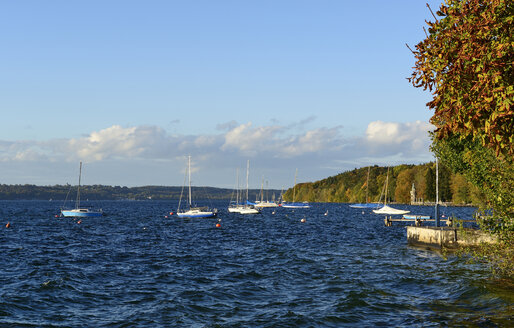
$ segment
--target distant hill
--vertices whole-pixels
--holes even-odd
[[[130,187],[95,185],[85,185],[81,187],[81,194],[84,199],[105,200],[122,200],[126,199],[135,200],[144,200],[148,199],[157,200],[172,200],[179,199],[182,191],[184,187],[162,186],[152,186]],[[43,186],[29,185],[8,185],[2,184],[0,187],[0,200],[47,200],[51,199],[56,200],[75,199],[77,187],[68,185]],[[229,189],[209,187],[191,187],[196,199],[223,199],[230,200],[234,193],[233,189]],[[260,193],[260,189],[251,189],[249,192],[251,200],[255,200]],[[271,196],[275,194],[277,199],[280,194],[280,190],[268,190],[264,192]],[[183,190],[185,197],[187,190]]]
[[[375,166],[370,167],[369,184],[366,184],[368,171],[368,167],[357,168],[316,182],[296,184],[295,201],[361,203],[366,201],[366,187],[368,187],[368,202],[378,202],[384,187],[388,168]],[[416,165],[400,165],[389,168],[388,197],[388,202],[411,203],[411,191],[413,183],[416,191],[415,202],[435,202],[435,162]],[[466,181],[463,176],[452,173],[440,164],[439,169],[439,199],[444,202],[451,202],[457,205],[472,204],[478,205],[484,198],[479,191]],[[289,188],[284,194],[284,200],[293,201],[293,189]]]

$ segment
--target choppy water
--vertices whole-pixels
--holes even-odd
[[[242,217],[221,211],[221,228],[216,228],[217,219],[181,220],[165,216],[174,205],[167,202],[102,202],[108,217],[84,219],[80,225],[74,219],[55,218],[60,206],[57,202],[27,201],[1,202],[0,207],[0,242],[2,254],[0,261],[0,326],[29,327],[145,327],[149,326],[224,327],[358,327],[373,326],[400,327],[417,326],[428,327],[451,326],[507,327],[514,321],[513,288],[491,279],[486,268],[455,257],[446,260],[437,253],[407,246],[405,228],[401,226],[384,227],[383,217],[341,204],[317,204],[306,210],[276,209],[276,215],[268,208],[263,215]],[[471,216],[472,208],[448,208],[443,210],[462,218]],[[408,207],[416,213],[432,215],[432,208]],[[9,221],[12,228],[4,228]],[[226,207],[224,202],[215,205]]]

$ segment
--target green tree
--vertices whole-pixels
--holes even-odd
[[[414,178],[413,169],[405,169],[398,174],[396,183],[395,194],[395,198],[397,202],[402,203],[406,203],[406,204],[410,203],[411,198],[410,193],[412,185]]]
[[[438,18],[434,14],[435,22],[428,22],[429,28],[427,38],[416,45],[415,55],[416,63],[410,81],[416,87],[421,87],[432,92],[434,98],[427,104],[434,112],[431,121],[435,126],[433,149],[441,160],[455,173],[461,173],[485,195],[485,205],[482,209],[492,209],[492,215],[485,216],[480,222],[482,228],[500,237],[500,244],[493,247],[484,247],[482,254],[497,268],[508,275],[514,275],[514,202],[512,190],[514,190],[514,111],[512,107],[514,96],[514,3],[510,0],[446,0],[437,12]]]
[[[426,201],[435,201],[436,197],[436,187],[435,174],[435,170],[430,166],[429,166],[426,171],[425,176],[425,191],[424,193],[426,197]]]
[[[452,197],[452,202],[456,204],[469,204],[471,201],[471,197],[470,193],[469,186],[465,178],[462,174],[455,174],[452,179],[451,186],[453,198]]]
[[[452,200],[451,181],[451,173],[447,166],[443,164],[439,164],[439,180],[438,178],[439,185],[439,200],[444,202],[448,202]]]

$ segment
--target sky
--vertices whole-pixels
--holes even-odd
[[[405,44],[412,48],[425,37],[426,20],[433,20],[427,2],[435,12],[441,1],[396,0],[392,1],[372,0],[355,1],[333,0],[202,0],[180,1],[167,0],[0,1],[0,184],[25,184],[48,185],[77,183],[79,162],[83,162],[83,183],[126,186],[162,185],[169,186],[183,185],[187,156],[192,156],[192,185],[234,188],[236,181],[236,168],[244,181],[247,159],[250,163],[250,188],[259,188],[263,182],[271,189],[291,188],[298,168],[297,182],[315,181],[356,168],[372,165],[418,164],[433,160],[428,132],[434,128],[428,123],[432,113],[425,105],[431,98],[430,92],[415,88],[407,81],[414,65],[414,57]]]

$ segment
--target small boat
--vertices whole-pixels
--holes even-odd
[[[381,214],[400,215],[410,213],[410,211],[397,209],[391,207],[387,205],[388,184],[389,169],[388,167],[387,173],[386,180],[384,188],[385,192],[384,202],[383,206],[379,209],[372,210],[376,214]]]
[[[367,208],[377,208],[381,206],[380,204],[376,203],[356,203],[358,204],[353,204],[349,205],[349,207],[354,208],[364,209]]]
[[[227,209],[229,213],[239,213],[245,208],[244,204],[240,203],[240,199],[239,180],[239,169],[236,169],[236,189],[235,187],[236,195],[236,200],[235,202],[231,200]]]
[[[178,212],[177,215],[180,218],[211,218],[216,216],[217,215],[217,211],[212,211],[207,207],[190,207],[189,210],[182,212]]]
[[[190,166],[191,160],[191,156],[188,156],[188,167],[187,171],[188,177],[188,187],[189,185],[188,194],[188,203],[189,207],[188,210],[180,210],[181,198],[180,198],[178,207],[176,215],[180,218],[211,218],[217,216],[217,209],[211,210],[207,207],[193,207],[192,204],[191,181],[191,170]],[[181,196],[182,198],[182,193]]]
[[[369,208],[377,208],[381,205],[379,204],[373,203],[356,203],[358,204],[353,204],[349,205],[349,207],[354,208],[358,208],[362,209]],[[366,184],[366,202],[368,201],[368,187],[369,183],[370,167],[368,167],[368,170]]]
[[[264,178],[261,184],[260,199],[255,202],[250,204],[254,206],[257,208],[261,208],[259,209],[265,208],[278,207],[279,205],[274,200],[274,194],[272,201],[266,200],[264,200],[264,192],[263,188],[264,184]]]
[[[254,206],[260,208],[264,208],[279,207],[279,204],[276,203],[271,201],[256,201],[258,202],[254,203]]]
[[[305,208],[309,208],[311,207],[309,203],[307,202],[297,203],[299,202],[291,202],[289,203],[283,203],[282,206],[284,208],[299,208],[297,209]]]
[[[427,215],[414,215],[410,214],[412,215],[403,215],[403,218],[406,219],[418,219],[427,220],[431,219],[431,216]]]
[[[296,170],[294,182],[293,191],[293,201],[291,202],[285,202],[281,204],[281,207],[286,208],[296,208],[300,209],[305,208],[309,208],[311,207],[308,202],[295,202],[295,192],[296,182],[298,170],[297,168]]]
[[[240,207],[236,209],[237,212],[244,215],[253,214],[261,214],[261,209],[257,208],[248,201],[249,197],[249,159],[247,162],[246,188],[246,203]]]
[[[410,211],[397,209],[391,207],[387,205],[384,205],[382,208],[375,210],[372,211],[376,214],[385,214],[398,215],[410,213]]]
[[[61,213],[63,217],[99,217],[103,215],[103,212],[100,210],[94,210],[87,208],[76,208],[78,209],[65,210],[61,210]]]
[[[61,215],[64,217],[99,217],[103,215],[103,210],[94,210],[90,207],[80,207],[80,192],[81,180],[82,162],[80,162],[79,171],[79,178],[77,192],[76,205],[75,209],[61,209]]]

